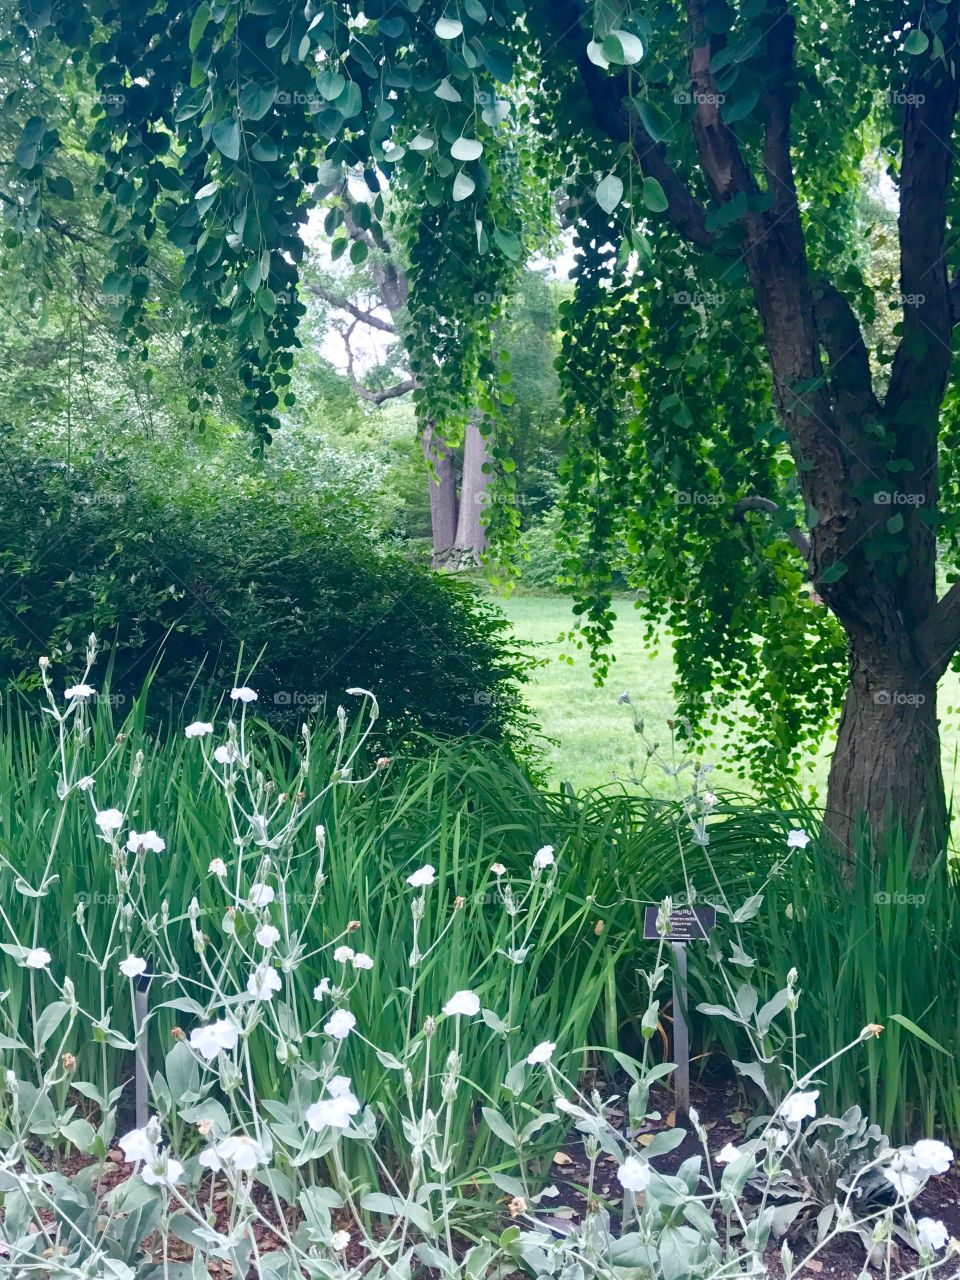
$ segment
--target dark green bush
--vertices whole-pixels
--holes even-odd
[[[126,462],[85,462],[80,467],[39,459],[5,442],[0,469],[0,682],[26,688],[37,684],[37,658],[46,652],[56,664],[59,685],[79,676],[87,634],[93,630],[111,655],[110,693],[122,707],[134,696],[151,666],[158,666],[150,703],[174,715],[191,715],[240,676],[259,690],[258,712],[287,725],[328,700],[335,707],[349,686],[369,687],[380,699],[384,741],[396,741],[414,727],[442,735],[482,731],[521,750],[530,725],[519,691],[531,663],[511,640],[507,621],[474,588],[411,565],[404,557],[372,546],[360,499],[343,492],[309,493],[215,475],[192,477],[188,486],[172,473],[162,494],[152,473],[142,480]]]

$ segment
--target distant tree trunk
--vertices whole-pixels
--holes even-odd
[[[467,568],[478,564],[487,546],[487,535],[481,519],[487,498],[487,491],[492,480],[491,459],[488,440],[474,421],[470,421],[465,430],[463,457],[463,469],[455,550],[456,568]]]
[[[433,568],[443,567],[450,559],[457,540],[458,516],[458,505],[455,461],[452,452],[432,426],[428,426],[422,434],[421,441],[424,456],[428,465],[427,482],[430,506]]]

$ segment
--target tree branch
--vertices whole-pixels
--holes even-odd
[[[951,338],[953,319],[945,251],[947,204],[952,166],[952,137],[958,102],[956,81],[949,65],[941,65],[941,60],[914,58],[919,67],[906,82],[900,186],[899,236],[901,292],[904,299],[902,334],[894,359],[885,407],[896,429],[902,412],[908,410],[903,423],[903,443],[915,451],[903,454],[915,461],[918,410],[926,409],[932,433],[936,431],[936,419],[943,396],[952,353]],[[940,37],[951,50],[957,38],[958,0],[950,0],[947,25]]]
[[[419,384],[415,378],[405,379],[384,389],[374,390],[366,387],[356,375],[351,340],[352,335],[359,321],[354,320],[342,334],[347,363],[346,374],[355,392],[363,399],[371,403],[379,405],[391,399],[401,397],[418,388]]]
[[[743,157],[736,137],[723,120],[721,110],[722,96],[718,91],[710,66],[712,59],[722,46],[718,37],[711,33],[707,22],[705,0],[687,0],[687,12],[691,30],[690,76],[695,96],[694,131],[702,166],[717,199],[724,203],[741,193],[757,193],[757,185]]]
[[[838,417],[842,421],[856,426],[860,438],[864,421],[879,416],[881,407],[874,393],[869,356],[858,319],[845,296],[831,282],[821,282],[814,294],[814,314],[819,338],[828,355],[830,364],[828,375]]]
[[[925,673],[939,679],[946,671],[955,652],[960,644],[960,579],[949,587],[917,630],[916,643],[922,660],[928,664]]]
[[[774,515],[778,513],[781,509],[778,504],[769,499],[758,496],[750,496],[739,500],[734,507],[733,517],[735,521],[742,523],[744,514],[748,511],[759,511]],[[810,542],[801,529],[796,525],[784,526],[783,531],[796,548],[805,559],[809,557],[810,551]]]
[[[354,303],[349,299],[334,293],[321,284],[311,283],[309,287],[312,293],[330,305],[351,315],[355,321],[397,337],[397,330],[392,323],[377,316],[373,311],[365,310]]]

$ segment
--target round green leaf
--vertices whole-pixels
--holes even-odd
[[[620,203],[624,193],[624,185],[621,179],[615,174],[607,174],[598,184],[595,193],[596,200],[601,209],[610,214]]]
[[[643,180],[642,197],[645,207],[652,212],[664,212],[668,209],[669,205],[666,195],[660,183],[657,179],[648,176]]]
[[[457,175],[454,181],[453,188],[453,197],[454,201],[459,202],[466,199],[474,192],[476,185],[473,179],[465,173],[461,171]]]
[[[435,24],[435,33],[440,39],[447,40],[455,39],[463,33],[463,24],[459,19],[442,17]]]
[[[460,137],[452,144],[451,153],[454,159],[465,162],[473,161],[479,159],[483,152],[483,146],[478,140],[464,137]]]

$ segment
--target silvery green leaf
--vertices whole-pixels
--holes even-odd
[[[455,178],[452,192],[454,201],[459,202],[467,198],[474,192],[476,184],[467,174],[460,172]]]
[[[453,86],[446,76],[440,82],[435,91],[435,95],[443,100],[451,102],[458,102],[462,101],[461,93]]]
[[[612,213],[621,201],[624,193],[624,185],[621,179],[615,174],[609,174],[600,180],[595,191],[595,197],[598,204],[607,214]]]
[[[419,133],[406,144],[411,151],[424,152],[431,150],[435,144],[435,138],[424,133]]]
[[[776,1016],[786,1008],[790,999],[790,990],[785,988],[778,992],[767,1002],[761,1008],[757,1016],[757,1024],[761,1033],[765,1033]]]
[[[759,997],[757,990],[750,983],[742,983],[735,993],[735,1000],[737,1009],[742,1019],[746,1022],[752,1017],[757,1008]]]
[[[455,39],[463,33],[463,24],[459,19],[443,17],[436,22],[434,30],[436,34],[440,39],[447,40]]]
[[[609,61],[604,56],[601,42],[592,39],[587,46],[587,55],[589,60],[600,68],[605,70],[609,69],[610,65]]]
[[[478,140],[461,136],[455,140],[451,148],[451,154],[457,161],[468,162],[479,159],[483,153],[483,145]]]
[[[744,968],[750,968],[755,967],[755,959],[749,956],[736,941],[731,943],[731,951],[730,962]]]
[[[760,909],[763,902],[763,894],[757,894],[751,896],[742,906],[735,911],[732,917],[734,923],[742,923],[755,917]]]
[[[517,1145],[516,1136],[507,1121],[494,1107],[481,1107],[481,1112],[489,1128],[505,1143],[515,1149]]]

